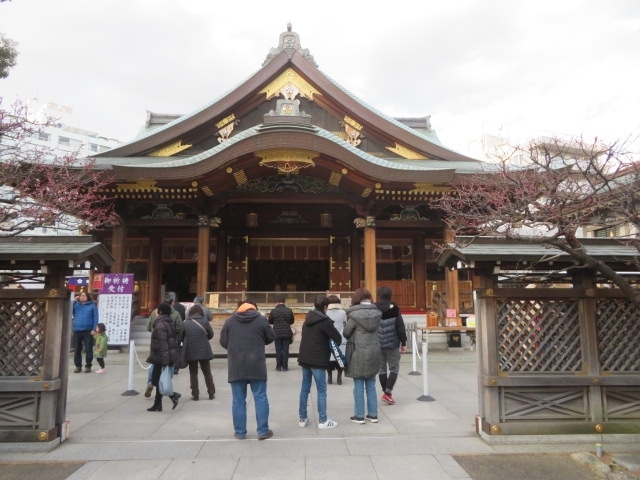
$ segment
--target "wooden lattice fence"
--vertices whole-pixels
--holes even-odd
[[[640,334],[640,312],[632,302],[623,298],[597,297],[592,290],[580,290],[506,288],[478,290],[481,349],[484,358],[497,360],[482,361],[482,430],[488,434],[612,433],[640,433],[640,350],[636,344]]]

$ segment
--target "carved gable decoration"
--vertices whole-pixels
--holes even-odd
[[[149,152],[149,156],[166,157],[171,156],[182,151],[188,149],[193,145],[189,144],[183,145],[181,140],[178,141],[173,143],[150,153]]]
[[[320,93],[314,87],[291,68],[287,68],[284,72],[262,89],[259,93],[265,93],[267,100],[280,95],[288,99],[292,99],[299,94],[303,97],[313,101],[313,96]]]
[[[314,158],[319,156],[319,152],[306,151],[304,150],[274,149],[255,152],[257,156],[263,158],[258,165],[277,169],[279,174],[297,174],[301,168],[315,167]]]
[[[385,147],[389,150],[404,158],[409,159],[427,159],[426,155],[421,154],[396,143],[394,147]]]
[[[255,193],[305,193],[309,194],[330,193],[341,193],[340,189],[331,185],[328,183],[315,178],[306,176],[285,177],[275,176],[265,176],[250,180],[245,184],[236,186],[234,192]]]

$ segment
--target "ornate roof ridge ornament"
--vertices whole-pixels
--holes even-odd
[[[310,63],[318,69],[318,65],[311,54],[310,54],[308,49],[302,49],[300,42],[299,35],[292,31],[292,25],[290,21],[287,25],[287,31],[280,34],[279,43],[278,48],[271,48],[270,51],[262,65],[262,67],[266,65],[281,52],[286,49],[294,49],[299,53]]]
[[[256,156],[263,158],[258,165],[277,169],[279,174],[283,174],[288,175],[293,174],[297,174],[301,168],[315,167],[315,163],[313,159],[319,156],[318,152],[295,149],[269,149],[255,152]]]

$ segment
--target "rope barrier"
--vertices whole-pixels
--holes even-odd
[[[149,364],[148,366],[144,366],[141,362],[138,356],[137,351],[135,348],[135,344],[133,340],[130,343],[130,351],[133,349],[135,356],[137,362],[140,367],[145,370],[147,370],[153,365]]]

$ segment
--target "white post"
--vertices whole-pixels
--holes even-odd
[[[428,380],[428,334],[424,339],[422,346],[423,373],[423,395],[417,400],[428,402],[436,400],[429,395]]]
[[[135,365],[135,344],[134,340],[131,340],[129,346],[129,358],[128,381],[128,389],[121,395],[126,396],[130,396],[137,395],[140,393],[133,389],[134,363]]]
[[[414,327],[412,334],[412,364],[413,366],[412,371],[407,374],[409,375],[421,375],[421,373],[417,371],[417,337],[416,330]]]

